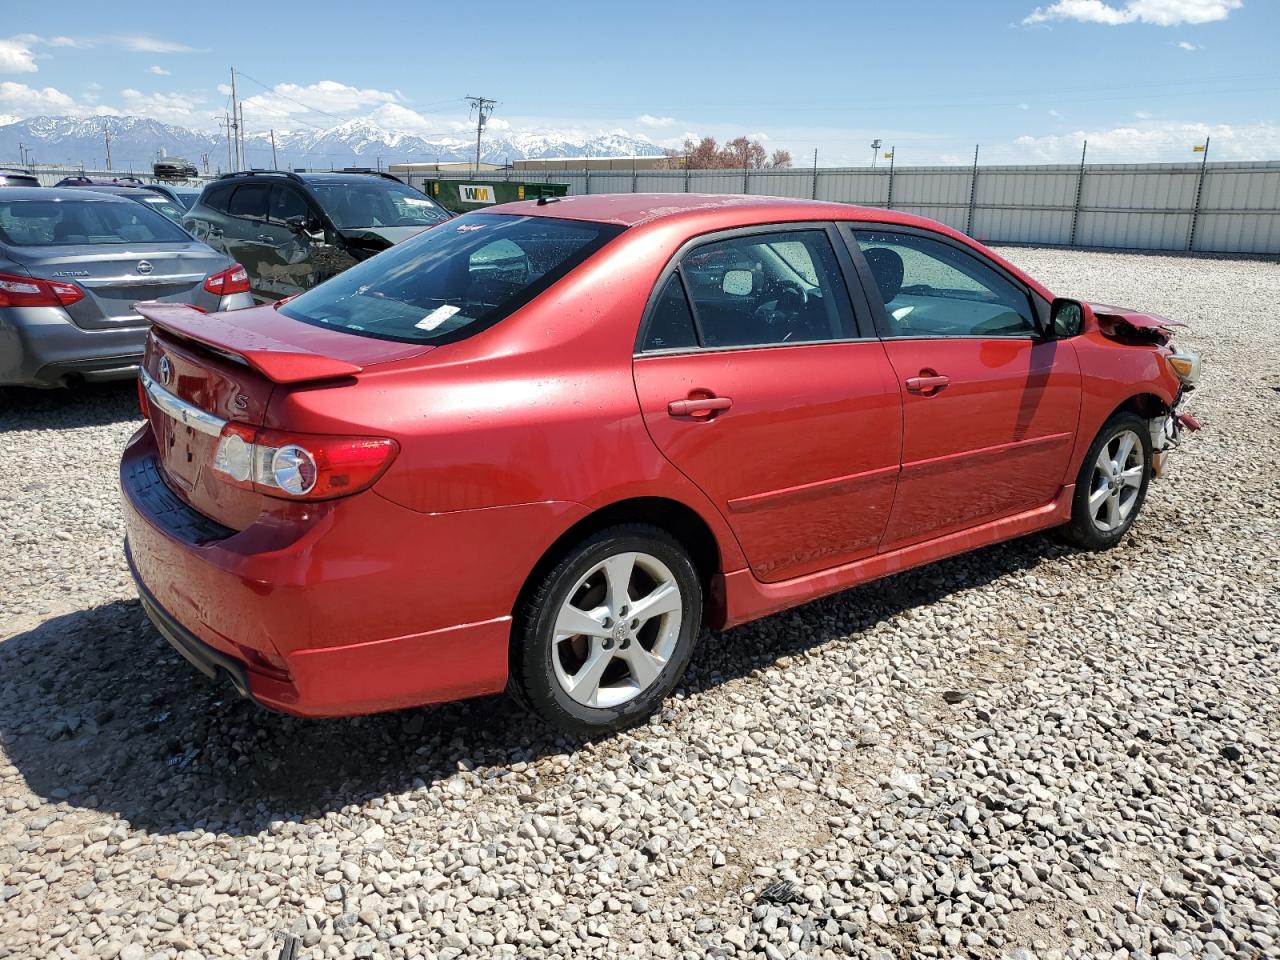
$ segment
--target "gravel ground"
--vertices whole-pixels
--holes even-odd
[[[210,687],[145,625],[122,562],[114,476],[117,451],[134,426],[135,395],[127,385],[59,394],[0,393],[0,958],[274,958],[292,935],[300,958],[533,957],[1280,957],[1280,615],[1280,326],[1280,267],[1273,263],[1010,248],[1004,252],[1058,289],[1146,307],[1191,324],[1181,338],[1203,353],[1207,378],[1189,406],[1207,425],[1178,455],[1171,477],[1154,485],[1136,530],[1109,554],[1081,555],[1038,535],[893,578],[705,640],[679,693],[655,722],[609,741],[586,745],[553,738],[501,698],[352,721],[303,722],[259,711]]]

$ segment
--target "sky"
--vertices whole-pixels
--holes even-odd
[[[1191,147],[1209,136],[1214,160],[1280,159],[1280,0],[898,0],[894,2],[774,0],[713,4],[656,0],[627,4],[559,0],[549,4],[489,2],[472,7],[315,1],[303,4],[222,2],[198,16],[121,17],[104,4],[25,5],[0,28],[0,116],[130,114],[215,131],[226,109],[230,68],[235,65],[248,130],[326,128],[357,116],[414,134],[467,136],[475,130],[465,96],[496,98],[490,133],[576,135],[622,131],[677,148],[688,136],[751,136],[807,165],[816,149],[821,166],[870,164],[876,138],[901,164],[971,162],[976,144],[983,163],[1076,161],[1087,138],[1090,161],[1196,160]]]

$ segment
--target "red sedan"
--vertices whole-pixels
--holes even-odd
[[[1196,423],[1175,407],[1199,375],[1197,358],[1171,348],[1169,323],[1151,315],[1063,299],[971,239],[934,222],[889,211],[805,201],[687,195],[623,195],[509,204],[449,221],[286,302],[217,316],[178,306],[141,305],[154,324],[139,384],[147,422],[128,443],[121,467],[129,558],[145,608],[161,632],[192,662],[265,706],[308,717],[358,714],[508,690],[553,725],[576,734],[615,730],[651,714],[682,676],[703,625],[721,629],[947,555],[1055,526],[1085,549],[1109,548],[1127,532],[1180,429]]]

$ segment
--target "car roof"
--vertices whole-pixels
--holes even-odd
[[[673,219],[714,219],[719,215],[723,217],[725,228],[740,224],[813,220],[867,220],[939,228],[936,222],[901,212],[834,202],[792,198],[692,193],[665,194],[664,193],[570,195],[544,204],[534,200],[520,201],[491,207],[483,212],[517,213],[557,218],[611,223],[629,227]]]
[[[121,196],[135,196],[149,192],[156,193],[147,186],[120,184],[92,184],[90,185],[68,185],[60,189],[81,193],[86,191]]]
[[[1,197],[6,201],[13,200],[51,201],[66,200],[115,202],[129,202],[121,196],[105,192],[102,188],[76,187],[6,187]]]

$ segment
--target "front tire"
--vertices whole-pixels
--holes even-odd
[[[1071,519],[1061,532],[1065,540],[1084,549],[1098,551],[1114,547],[1129,530],[1143,505],[1152,473],[1152,447],[1147,421],[1133,413],[1123,412],[1115,415],[1106,422],[1086,454],[1076,481]]]
[[[655,712],[685,672],[696,642],[702,618],[702,586],[685,548],[665,531],[646,524],[625,524],[602,530],[579,543],[537,581],[518,613],[513,630],[511,666],[508,688],[514,697],[551,726],[569,735],[590,737],[614,732],[642,721]]]

